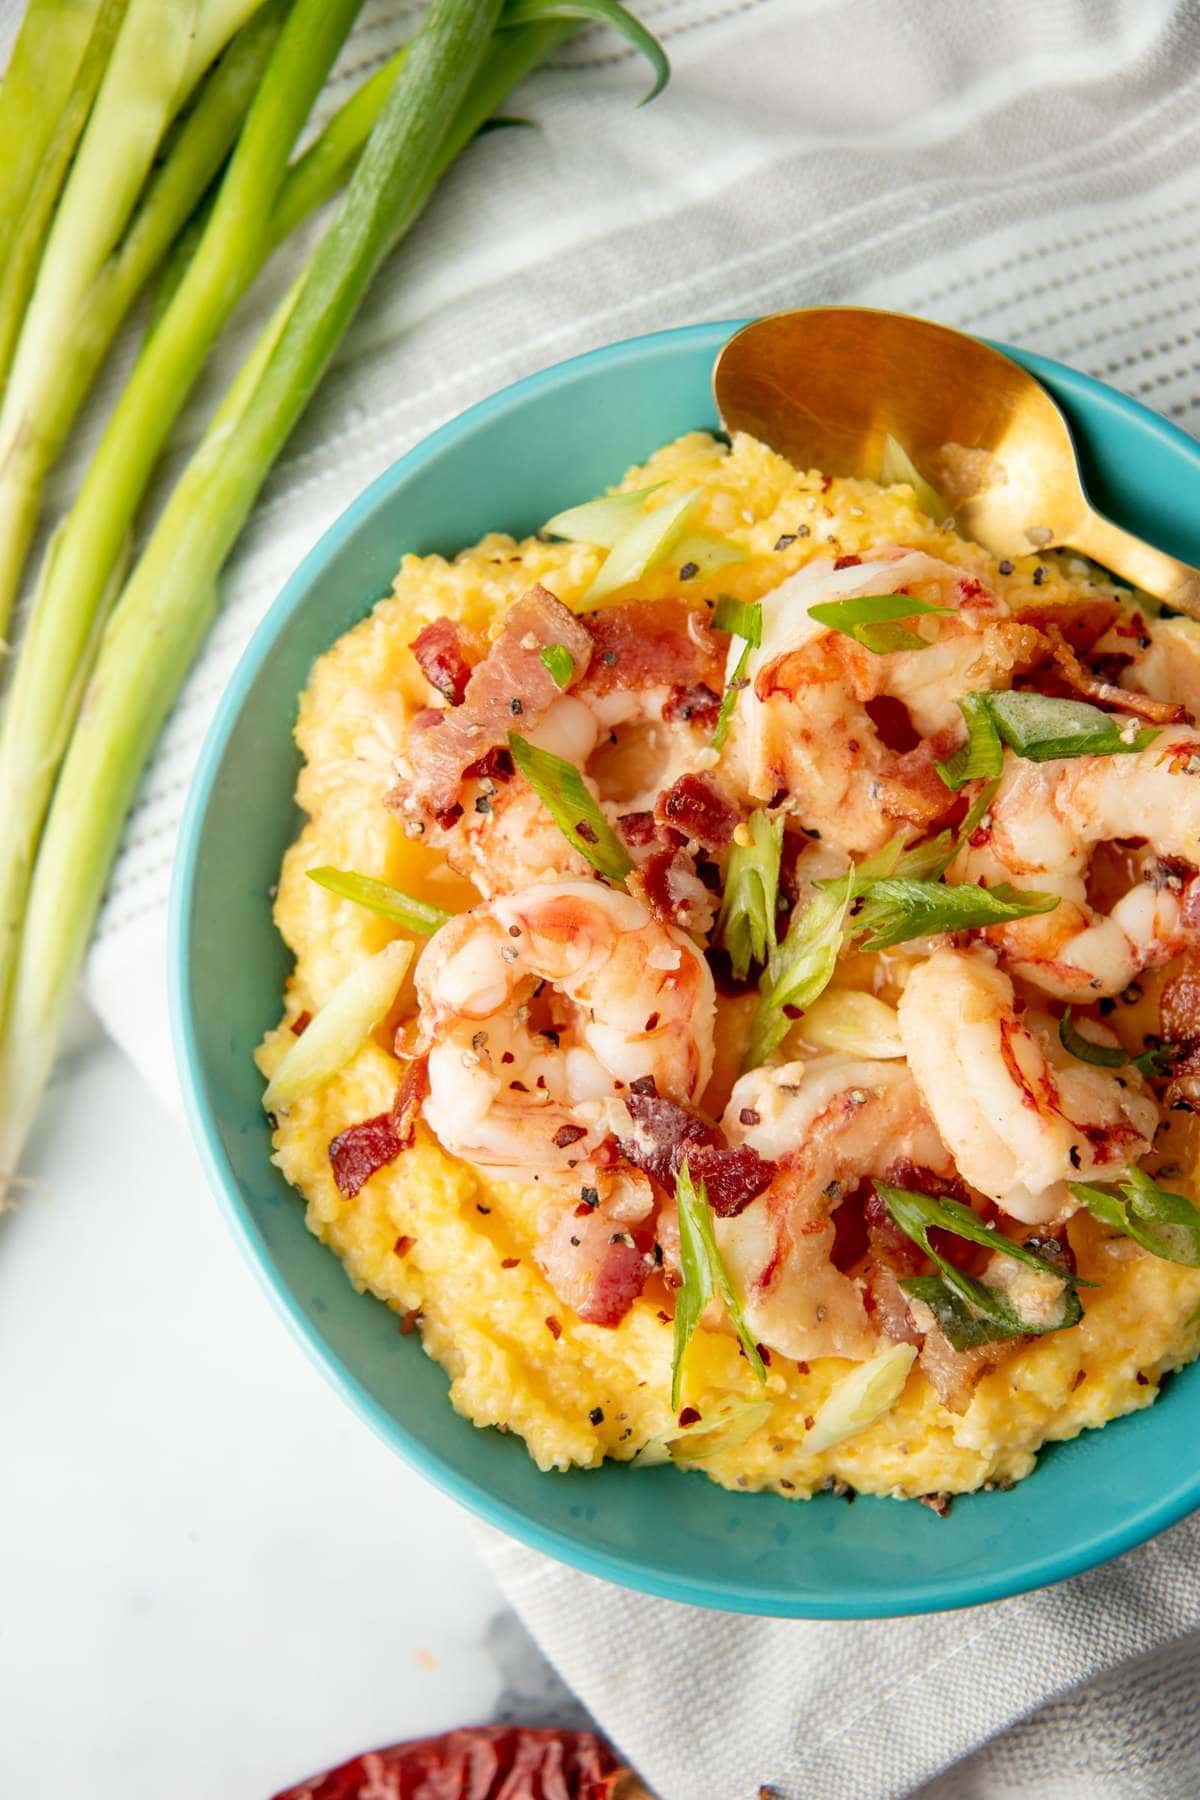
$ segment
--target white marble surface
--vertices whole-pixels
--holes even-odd
[[[256,1800],[363,1747],[496,1716],[569,1723],[572,1706],[503,1602],[474,1550],[467,1516],[411,1472],[343,1406],[269,1307],[209,1197],[184,1126],[165,1114],[118,1051],[94,1038],[71,1057],[57,1083],[28,1168],[34,1182],[0,1233],[0,1795],[36,1800]]]

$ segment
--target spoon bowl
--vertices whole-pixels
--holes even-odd
[[[880,476],[887,438],[898,440],[923,475],[946,495],[959,529],[999,557],[1014,558],[1054,547],[1074,548],[1179,611],[1200,618],[1200,571],[1145,542],[1097,512],[1086,494],[1067,420],[1045,387],[1016,362],[972,336],[919,318],[862,307],[822,307],[771,314],[745,327],[726,344],[714,367],[714,394],[726,428],[748,431],[798,465],[839,476]]]

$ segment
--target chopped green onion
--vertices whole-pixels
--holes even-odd
[[[895,623],[919,615],[952,615],[953,609],[936,606],[906,594],[889,593],[854,597],[843,600],[819,603],[808,607],[810,617],[878,654],[900,651],[924,650],[932,646],[930,641]]]
[[[982,697],[1001,737],[1023,758],[1037,762],[1082,756],[1134,753],[1146,748],[1158,735],[1157,731],[1136,727],[1134,719],[1121,726],[1113,716],[1085,702],[1049,697],[1037,693],[1009,691],[990,693]]]
[[[1068,1006],[1059,1023],[1059,1036],[1062,1046],[1073,1056],[1081,1061],[1103,1067],[1115,1068],[1124,1066],[1132,1060],[1123,1048],[1103,1045],[1080,1033],[1072,1020],[1072,1008]]]
[[[967,726],[967,740],[947,760],[934,763],[939,775],[948,788],[957,792],[966,782],[977,778],[992,779],[1000,776],[1003,765],[1003,746],[985,695],[971,693],[961,697],[957,702]]]
[[[906,484],[912,487],[918,508],[936,523],[942,523],[948,516],[949,509],[941,493],[925,479],[899,440],[889,433],[885,438],[879,478],[881,486]]]
[[[516,766],[547,809],[556,824],[576,850],[609,881],[622,886],[634,864],[586,784],[578,767],[553,753],[536,746],[512,730],[507,739]]]
[[[970,1208],[946,1196],[934,1197],[875,1181],[875,1188],[896,1225],[932,1259],[942,1273],[901,1281],[905,1294],[930,1306],[943,1333],[957,1350],[1014,1336],[1035,1335],[1072,1326],[1082,1317],[1074,1278],[1053,1261],[1011,1241],[984,1225]],[[928,1233],[935,1228],[984,1247],[1033,1273],[1034,1281],[1023,1281],[1002,1275],[999,1268],[989,1270],[989,1281],[977,1280],[958,1269],[933,1246]]]
[[[727,538],[712,532],[697,531],[684,534],[674,546],[674,556],[682,571],[688,571],[690,577],[710,574],[722,567],[748,560],[748,550]]]
[[[802,1009],[811,1006],[831,980],[843,939],[846,917],[853,891],[854,877],[852,872],[819,888],[806,907],[795,911],[786,937],[772,955],[760,981],[760,995],[752,1021],[743,1069],[751,1069],[766,1061],[787,1035],[791,1023],[783,1009],[790,1007]]]
[[[900,1398],[917,1351],[913,1344],[899,1343],[883,1349],[857,1367],[839,1382],[819,1408],[803,1438],[801,1447],[804,1454],[818,1454],[860,1435],[886,1415]]]
[[[395,940],[356,966],[335,989],[287,1051],[270,1080],[261,1100],[268,1113],[284,1110],[337,1074],[353,1057],[392,1007],[411,960],[414,945],[405,940]]]
[[[558,687],[565,690],[571,681],[575,667],[573,655],[563,644],[554,643],[543,647],[540,652],[540,661]]]
[[[955,884],[892,877],[871,883],[863,909],[854,922],[854,935],[862,934],[861,951],[879,951],[913,938],[942,932],[975,929],[1052,911],[1060,904],[1060,896],[1031,890],[1018,890],[1005,883],[989,889],[971,884]]]
[[[633,1467],[660,1466],[673,1460],[689,1462],[708,1459],[722,1451],[740,1447],[772,1415],[773,1403],[769,1400],[744,1400],[735,1395],[726,1394],[714,1404],[706,1404],[703,1415],[687,1425],[675,1428],[661,1436],[650,1438],[632,1460]]]
[[[776,948],[775,927],[783,833],[782,815],[773,820],[765,810],[757,809],[747,821],[751,842],[746,846],[735,841],[729,855],[721,907],[716,924],[717,936],[729,954],[732,971],[737,980],[744,979],[752,963],[765,963]]]
[[[611,549],[645,513],[645,500],[666,484],[661,482],[640,489],[605,495],[556,514],[543,525],[542,532],[546,535]]]
[[[583,597],[584,603],[593,603],[638,580],[670,557],[693,517],[705,490],[697,488],[637,519],[616,542]]]
[[[748,1329],[715,1239],[712,1219],[703,1182],[695,1188],[686,1158],[676,1178],[682,1285],[676,1296],[671,1398],[672,1407],[678,1407],[685,1351],[704,1311],[715,1291],[720,1294],[745,1354],[760,1383],[766,1384],[766,1373],[759,1351]]]
[[[896,1010],[872,994],[856,989],[828,989],[805,1010],[798,1029],[805,1042],[819,1048],[872,1059],[891,1060],[905,1055]]]
[[[728,595],[722,595],[718,600],[711,617],[710,623],[713,629],[744,639],[750,646],[757,647],[762,643],[763,619],[761,602],[741,602]]]
[[[714,628],[741,637],[744,641],[722,699],[710,746],[717,753],[724,749],[739,691],[746,685],[745,672],[752,649],[761,643],[763,626],[761,602],[743,603],[723,594],[719,599],[713,613],[711,622]]]
[[[1142,1171],[1130,1165],[1117,1193],[1106,1187],[1084,1183],[1068,1183],[1071,1194],[1091,1213],[1161,1259],[1191,1267],[1200,1266],[1200,1208],[1187,1198],[1161,1188]]]
[[[411,930],[427,935],[434,933],[454,915],[447,911],[412,897],[382,881],[347,870],[342,870],[329,866],[321,866],[307,870],[308,879],[341,898],[351,901]]]
[[[1168,1043],[1164,1043],[1146,1047],[1142,1052],[1129,1058],[1130,1066],[1147,1079],[1160,1077],[1170,1072],[1176,1059],[1178,1046]]]

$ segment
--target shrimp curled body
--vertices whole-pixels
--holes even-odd
[[[1059,1044],[1053,1020],[1030,1012],[1017,1017],[1011,980],[979,953],[940,950],[913,969],[897,1009],[906,1059],[923,1101],[963,1178],[1014,1218],[1035,1225],[1061,1219],[1075,1209],[1065,1184],[1071,1180],[1103,1179],[1141,1157],[1151,1146],[1159,1117],[1157,1104],[1131,1072],[1121,1075],[1075,1060]]]
[[[426,1121],[447,1151],[471,1163],[531,1177],[572,1176],[608,1135],[615,1106],[630,1083],[651,1075],[660,1094],[687,1104],[697,1099],[712,1072],[715,994],[706,961],[684,932],[658,922],[637,898],[590,881],[549,883],[488,901],[448,922],[430,940],[416,971],[420,1045],[428,1050],[429,1093],[423,1104]]]
[[[1061,895],[1060,904],[1051,912],[996,927],[989,933],[1012,972],[1062,999],[1086,1001],[1121,992],[1142,969],[1162,965],[1195,941],[1195,924],[1189,919],[1187,884],[1165,866],[1152,864],[1150,877],[1135,884],[1105,916],[1097,912],[1087,898],[1087,869],[1095,845],[1117,839],[1147,839],[1157,856],[1200,865],[1200,736],[1183,725],[1166,728],[1143,751],[1035,764],[1010,758],[979,842],[962,854],[954,878],[993,886],[1004,881]]]

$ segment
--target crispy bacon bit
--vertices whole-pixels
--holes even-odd
[[[535,1257],[558,1298],[585,1322],[605,1327],[616,1327],[642,1290],[650,1271],[646,1258],[652,1246],[652,1234],[617,1226],[602,1208],[575,1207],[561,1210],[541,1233],[535,1247]]]
[[[423,1102],[429,1091],[427,1060],[422,1055],[409,1063],[398,1087],[390,1116],[393,1129],[402,1147],[407,1147],[412,1143],[417,1119]]]
[[[291,1023],[290,1028],[293,1034],[298,1037],[302,1035],[311,1022],[312,1014],[307,1010],[302,1010]]]
[[[506,782],[514,777],[515,771],[511,753],[507,747],[492,746],[485,754],[466,766],[463,771],[463,779],[476,779]]]
[[[1068,686],[1094,703],[1114,707],[1153,723],[1164,724],[1187,720],[1189,715],[1185,706],[1170,703],[1118,685],[1096,675],[1084,667],[1076,653],[1056,625],[1049,624],[1046,633],[1051,645],[1054,661]]]
[[[604,1741],[591,1732],[530,1729],[506,1724],[453,1730],[447,1734],[370,1751],[276,1795],[274,1800],[451,1800],[517,1800],[523,1796],[552,1800],[631,1800],[645,1791]]]
[[[649,1174],[670,1189],[686,1157],[694,1183],[704,1184],[711,1209],[720,1217],[736,1216],[769,1185],[777,1167],[747,1144],[731,1148],[723,1143],[720,1131],[699,1114],[672,1100],[632,1088],[625,1099],[636,1128],[633,1136],[618,1141],[621,1152],[630,1163]]]
[[[698,773],[685,773],[659,795],[655,808],[655,815],[660,824],[679,832],[686,840],[695,840],[708,849],[716,850],[729,842],[740,819],[739,810],[710,778]]]
[[[1023,626],[1033,626],[1047,639],[1052,626],[1079,655],[1087,655],[1120,616],[1120,608],[1113,597],[1092,596],[1086,599],[1064,603],[1046,603],[1040,599],[1024,606],[1017,605],[1016,614]]]
[[[328,1154],[337,1188],[348,1198],[354,1198],[369,1178],[380,1168],[395,1160],[405,1148],[405,1140],[396,1132],[391,1111],[351,1125],[329,1143]]]
[[[397,1257],[402,1258],[406,1256],[416,1242],[416,1238],[409,1235],[400,1235],[395,1240],[393,1246],[393,1252]]]
[[[653,853],[630,874],[627,884],[631,893],[645,902],[657,918],[665,923],[682,925],[686,928],[707,930],[713,913],[712,897],[698,876],[692,859],[682,850],[667,848]]]
[[[648,847],[654,840],[658,828],[653,811],[646,810],[634,812],[619,816],[616,822],[619,830],[626,843],[633,848]]]
[[[434,817],[456,801],[465,772],[495,747],[505,745],[513,721],[512,700],[520,699],[524,730],[532,730],[562,693],[540,658],[540,650],[552,644],[564,645],[572,657],[576,674],[585,672],[592,652],[592,638],[581,622],[546,589],[537,584],[512,606],[503,630],[481,662],[472,670],[461,704],[449,712],[433,713],[436,729],[428,715],[416,714],[410,725],[407,754],[414,773],[388,796],[390,806],[408,815],[424,813]]]
[[[412,652],[428,682],[454,707],[463,702],[473,665],[466,653],[466,647],[460,625],[445,617],[440,617],[424,628],[413,641]]]
[[[593,652],[584,687],[600,695],[616,690],[662,686],[689,687],[701,684],[719,694],[724,684],[724,643],[713,635],[706,610],[676,598],[653,601],[633,601],[589,614],[575,625],[585,625],[592,638]]]
[[[702,725],[714,724],[719,713],[722,697],[704,682],[698,682],[688,685],[675,684],[671,689],[662,709],[663,721],[670,723],[693,720]]]

